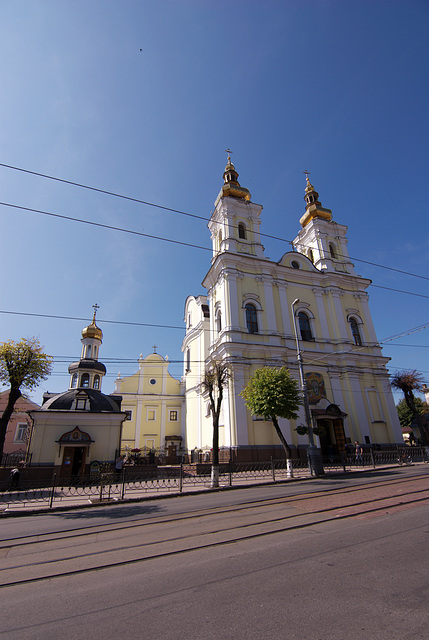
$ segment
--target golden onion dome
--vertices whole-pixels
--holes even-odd
[[[101,341],[103,336],[102,330],[97,326],[95,321],[96,311],[99,305],[94,305],[94,311],[93,318],[91,324],[86,327],[82,330],[82,338],[92,338],[97,339]]]

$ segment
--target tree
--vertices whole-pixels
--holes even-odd
[[[43,380],[47,378],[51,371],[52,363],[52,358],[44,353],[37,338],[24,339],[17,342],[9,340],[0,344],[0,382],[10,386],[8,402],[2,416],[0,418],[0,459],[3,452],[4,442],[8,424],[17,400],[23,395],[21,389],[31,391]]]
[[[291,459],[291,450],[279,426],[278,418],[284,418],[289,420],[297,418],[299,407],[302,403],[297,381],[291,377],[289,370],[285,367],[278,368],[264,367],[256,370],[247,385],[240,394],[245,399],[245,403],[252,414],[271,420],[284,449],[287,461]]]
[[[410,409],[407,404],[404,397],[396,406],[401,427],[404,428],[409,428],[414,418],[415,417]],[[423,413],[427,412],[427,405],[419,398],[415,398],[415,405],[419,415]]]
[[[212,459],[211,485],[214,489],[219,486],[219,420],[223,396],[223,389],[228,383],[230,376],[230,371],[227,363],[220,361],[213,361],[207,365],[202,383],[203,390],[208,394],[212,418],[213,430]]]
[[[401,373],[397,372],[393,375],[390,383],[393,388],[402,391],[404,395],[404,399],[408,408],[411,412],[414,419],[420,412],[416,405],[416,399],[413,393],[413,391],[421,388],[423,380],[423,376],[415,370],[408,370]]]

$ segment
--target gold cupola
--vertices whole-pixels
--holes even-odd
[[[96,312],[98,308],[98,305],[94,305],[94,311],[93,318],[91,324],[86,327],[82,330],[82,339],[89,338],[96,339],[102,341],[103,334],[101,329],[97,326],[95,321],[96,317]]]
[[[332,211],[328,209],[323,208],[319,200],[319,195],[309,180],[307,171],[305,171],[307,184],[306,185],[304,198],[306,203],[306,210],[300,221],[301,226],[305,227],[309,222],[315,218],[320,218],[328,221],[332,221]]]
[[[239,175],[231,161],[230,152],[231,151],[227,150],[228,155],[227,162],[223,176],[224,180],[224,184],[222,187],[220,195],[223,197],[232,197],[247,200],[245,201],[250,201],[251,195],[248,189],[241,186],[238,181],[238,175]]]

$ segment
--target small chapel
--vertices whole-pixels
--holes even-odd
[[[96,323],[96,313],[98,306],[95,304],[92,322],[82,330],[82,350],[80,360],[69,365],[68,370],[70,377],[69,389],[59,394],[45,393],[41,408],[29,411],[32,423],[28,445],[32,465],[50,467],[62,478],[75,478],[89,473],[92,464],[113,463],[121,447],[122,427],[127,415],[121,408],[121,397],[117,395],[106,395],[101,392],[102,381],[106,371],[105,365],[98,360],[103,333]]]
[[[207,294],[188,297],[185,304],[186,333],[183,342],[186,415],[184,439],[188,450],[210,448],[212,439],[212,423],[208,398],[201,387],[205,369],[212,360],[227,363],[231,373],[228,385],[225,389],[220,422],[220,445],[232,451],[236,460],[256,460],[280,444],[271,423],[251,415],[240,395],[256,368],[286,366],[298,381],[297,343],[300,348],[313,425],[318,434],[317,443],[324,453],[331,451],[341,455],[349,442],[384,445],[402,442],[402,435],[390,385],[387,364],[389,359],[383,356],[372,322],[367,289],[371,281],[358,275],[348,254],[346,226],[335,221],[331,210],[322,206],[319,196],[306,171],[305,210],[299,220],[300,229],[292,244],[292,248],[275,262],[265,256],[260,233],[262,205],[252,202],[249,190],[239,184],[237,172],[229,153],[222,183],[208,226],[213,249],[210,267],[201,282]],[[307,436],[298,435],[296,427],[305,423],[304,408],[296,421],[280,420],[282,431],[293,450],[308,446]]]

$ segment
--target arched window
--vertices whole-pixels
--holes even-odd
[[[335,246],[333,243],[329,243],[329,249],[330,255],[332,259],[337,259],[337,255]]]
[[[91,358],[91,344],[88,344],[86,348],[86,356],[84,357],[88,358]]]
[[[89,387],[89,375],[88,373],[84,373],[81,378],[81,387]]]
[[[76,372],[74,375],[73,373],[71,385],[72,388],[76,388],[77,387],[78,375]]]
[[[190,349],[188,348],[186,352],[186,371],[189,372],[190,370],[191,361],[190,358]]]
[[[94,378],[93,388],[96,390],[98,390],[100,387],[100,377],[99,375],[95,375]]]
[[[218,250],[221,251],[222,240],[223,238],[222,234],[222,230],[219,230],[218,239]]]
[[[301,336],[302,341],[312,341],[314,340],[311,329],[309,318],[305,312],[302,311],[298,313],[298,317]]]
[[[245,305],[246,317],[246,322],[247,328],[249,333],[254,334],[258,333],[258,329],[257,312],[255,305],[249,303]]]
[[[222,328],[222,318],[220,309],[219,309],[216,314],[216,329],[218,333],[220,333]]]
[[[240,239],[246,239],[246,227],[244,223],[240,222],[238,225],[238,235]]]
[[[349,323],[354,342],[356,346],[362,346],[362,341],[357,320],[355,318],[351,317],[350,319],[349,317]]]

